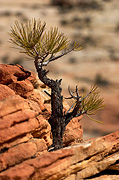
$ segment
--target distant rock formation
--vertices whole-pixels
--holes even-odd
[[[102,10],[102,7],[100,2],[98,3],[97,1],[93,0],[51,0],[51,2],[53,5],[57,5],[65,7],[71,7],[79,5],[78,6],[78,7],[84,10],[90,9],[88,10],[92,9],[91,10],[95,9],[98,10]]]
[[[60,150],[53,152],[47,152],[47,148],[52,144],[52,137],[50,125],[48,122],[48,119],[50,115],[50,98],[45,94],[44,90],[51,91],[37,79],[35,73],[25,70],[22,66],[18,65],[10,65],[2,64],[0,67],[0,180],[12,180],[16,179],[23,180],[57,180],[55,179],[75,180],[87,178],[97,174],[102,171],[106,169],[114,169],[116,172],[119,171],[119,131],[106,136],[99,138],[83,142],[83,131],[79,122],[82,118],[74,118],[67,126],[64,136],[64,148]],[[64,110],[67,110],[69,107],[64,100]],[[119,176],[115,174],[111,175],[117,179]],[[108,175],[105,173],[104,177]],[[99,178],[98,177],[94,178],[93,179]]]
[[[53,0],[51,1],[53,5],[65,6],[69,6],[69,7],[77,4],[81,1],[79,0]]]

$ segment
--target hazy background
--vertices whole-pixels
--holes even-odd
[[[89,89],[92,84],[96,83],[100,88],[100,93],[104,98],[106,106],[105,109],[97,113],[94,117],[96,119],[104,122],[104,124],[98,124],[92,121],[85,116],[83,118],[81,122],[84,130],[84,137],[85,139],[110,133],[114,131],[119,130],[119,0],[67,0],[63,1],[59,0],[18,0],[0,0],[0,63],[18,63],[22,65],[29,70],[35,71],[33,61],[29,61],[24,55],[19,53],[19,50],[13,49],[11,44],[8,41],[10,37],[8,33],[10,32],[10,26],[13,25],[15,20],[19,20],[23,22],[33,18],[39,19],[40,18],[43,23],[44,20],[47,24],[47,28],[54,26],[59,27],[59,30],[65,34],[70,39],[72,44],[75,40],[84,45],[84,49],[79,52],[72,52],[68,55],[57,61],[50,64],[48,67],[50,70],[49,76],[53,78],[63,78],[62,86],[64,95],[68,96],[67,86],[70,85],[72,89],[75,89],[75,84],[79,85],[80,89]]]

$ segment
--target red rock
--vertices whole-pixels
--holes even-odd
[[[21,139],[29,133],[33,136],[34,132],[37,132],[37,138],[44,138],[47,145],[51,145],[52,141],[50,137],[50,126],[48,122],[44,119],[42,115],[40,116],[37,115],[42,112],[41,111],[41,110],[38,103],[32,100],[23,99],[23,98],[17,95],[15,95],[8,98],[7,98],[2,101],[0,101],[0,141],[1,147],[0,149],[6,147],[12,147],[8,144],[10,143],[14,144],[14,145],[20,142],[21,143],[22,141]],[[27,137],[25,140],[29,140]],[[35,117],[38,116],[37,118]],[[18,142],[17,140],[18,138]]]
[[[34,118],[36,113],[33,111],[29,109],[25,109],[27,110],[22,110],[18,111],[15,113],[14,113],[7,115],[0,119],[1,124],[0,125],[0,130],[7,128],[9,128],[15,125],[16,124],[21,123],[19,122],[24,122],[25,120],[30,118]]]
[[[117,163],[108,167],[109,170],[115,170],[119,171],[119,163]]]
[[[0,171],[7,169],[7,168],[16,164],[18,164],[24,161],[25,160],[30,158],[34,156],[37,151],[37,148],[35,143],[29,142],[27,143],[23,143],[9,149],[5,152],[1,154],[0,155]]]
[[[30,166],[26,164],[22,164],[20,165],[16,165],[15,168],[6,170],[5,173],[6,171],[6,175],[1,176],[0,179],[1,180],[10,180],[8,179],[13,180],[14,179],[15,180],[19,180],[17,179],[22,180],[26,180],[30,179],[30,176],[31,178],[34,172],[34,167]]]
[[[65,132],[64,134],[63,141],[66,147],[67,146],[68,146],[72,144],[73,146],[73,144],[81,142],[83,139],[83,130],[79,122],[81,120],[82,116],[80,116],[80,117],[72,119],[68,125],[67,124]]]
[[[43,154],[47,152],[47,144],[45,140],[43,139],[35,139],[34,137],[34,141],[37,147],[37,151],[36,156]]]
[[[119,147],[119,132],[114,133],[100,138],[90,140],[79,144],[79,142],[82,142],[83,131],[80,124],[81,117],[75,118],[67,125],[64,136],[64,146],[69,146],[69,147],[53,152],[47,152],[47,147],[52,144],[51,128],[48,122],[51,112],[50,97],[45,94],[43,90],[47,90],[47,86],[38,87],[38,89],[32,89],[34,85],[35,80],[33,74],[29,76],[29,72],[25,70],[20,66],[0,65],[0,73],[4,76],[0,76],[1,80],[1,89],[3,89],[0,97],[3,101],[0,101],[0,166],[0,180],[12,180],[16,179],[27,180],[46,180],[53,180],[57,179],[72,180],[84,179],[96,174],[109,168],[116,168],[115,164],[119,159],[119,153],[118,155]],[[70,108],[65,101],[63,103],[65,112]],[[9,88],[10,86],[14,91]]]
[[[10,96],[15,95],[15,92],[9,88],[9,87],[2,84],[0,84],[0,101]]]
[[[15,81],[22,80],[23,80],[29,77],[30,76],[30,72],[24,69],[22,66],[18,65],[13,65],[1,64],[0,67],[0,83],[6,85],[7,85]]]
[[[33,91],[33,84],[32,84],[35,79],[36,79],[35,74],[34,75],[32,71],[32,73],[24,69],[22,66],[18,65],[11,65],[1,64],[0,67],[0,84],[8,85],[10,88],[14,90],[16,94],[18,94],[23,97],[27,97],[31,95]]]
[[[44,104],[44,100],[42,96],[43,93],[40,88],[38,91],[38,89],[34,89],[34,90],[31,95],[32,96],[28,97],[28,99],[33,101],[37,102],[41,110],[44,111],[46,110],[46,108]]]
[[[40,115],[37,117],[39,124],[39,128],[36,129],[32,134],[34,138],[37,138],[44,139],[48,147],[49,146],[52,144],[51,134],[50,136],[51,132],[51,127],[49,123],[47,123],[49,122],[45,120],[42,115]]]
[[[11,167],[7,170],[0,173],[0,178],[2,179],[7,178],[11,180],[14,180],[17,176],[17,179],[23,179],[35,180],[33,179],[42,180],[55,180],[60,179],[71,180],[71,176],[73,178],[72,180],[84,179],[96,174],[98,175],[99,172],[103,171],[109,167],[111,165],[115,164],[119,159],[119,132],[115,132],[113,133],[103,137],[93,139],[79,144],[62,149],[54,152],[49,152],[42,155],[33,159],[29,159],[13,167]],[[113,176],[117,179],[118,179],[118,175],[116,176],[117,175]],[[107,175],[107,173],[105,177],[109,177]]]
[[[22,109],[28,109],[29,107],[27,102],[25,101],[24,100],[24,99],[17,95],[16,95],[9,97],[2,101],[0,101],[0,117],[6,116],[7,115],[13,113]]]
[[[0,75],[0,81],[1,91],[0,97],[2,101],[0,101],[0,162],[0,171],[3,171],[8,174],[1,176],[0,174],[0,180],[3,179],[26,179],[26,180],[31,178],[35,171],[34,167],[29,164],[25,164],[25,169],[23,163],[33,158],[36,159],[39,155],[39,157],[43,154],[47,154],[47,148],[52,144],[52,140],[51,129],[50,125],[48,122],[51,112],[50,97],[45,94],[43,89],[50,90],[45,86],[40,87],[37,89],[33,89],[35,80],[34,79],[34,75],[30,74],[29,77],[29,72],[25,70],[20,66],[0,65],[0,71],[2,78]],[[82,131],[81,126],[79,123],[80,118],[76,118],[70,122],[66,129],[64,137],[64,145],[67,146],[72,143],[80,142],[82,138]],[[64,102],[64,110],[66,110],[70,107]],[[47,164],[47,156],[45,161]],[[37,177],[37,172],[35,176]],[[56,158],[56,155],[53,157]]]
[[[17,82],[14,82],[7,86],[9,87],[13,90],[14,90],[15,93],[23,97],[28,97],[32,94],[33,88],[33,86],[31,82],[26,79],[25,80]]]
[[[8,141],[5,143],[0,145],[0,151],[1,153],[12,147],[17,146],[15,145],[21,144],[25,142],[28,142],[33,138],[31,134],[29,133],[21,137],[17,137],[17,138],[13,140],[15,141]]]
[[[22,137],[23,135],[30,132],[39,127],[39,125],[36,119],[34,118],[31,119],[25,121],[27,122],[20,123],[15,125],[14,126],[7,129],[4,129],[0,131],[0,143],[2,144],[6,142],[12,140],[13,142],[14,138],[16,138],[20,136]]]

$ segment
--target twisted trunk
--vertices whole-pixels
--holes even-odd
[[[34,62],[35,64],[36,69],[38,74],[39,79],[46,85],[51,88],[51,116],[48,120],[51,126],[51,130],[53,138],[53,143],[51,147],[50,146],[49,151],[55,150],[59,149],[63,147],[63,135],[65,128],[65,119],[63,115],[63,96],[61,95],[62,89],[60,86],[61,84],[61,79],[59,80],[53,80],[48,78],[47,75],[47,71],[43,69],[42,68],[42,67],[38,65],[39,63],[37,57]]]

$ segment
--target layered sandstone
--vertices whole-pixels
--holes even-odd
[[[79,122],[82,118],[75,118],[67,125],[63,140],[64,140],[64,148],[60,150],[53,152],[47,152],[47,148],[52,144],[52,137],[50,124],[48,123],[48,119],[51,113],[50,110],[50,98],[45,94],[44,90],[51,92],[48,88],[37,79],[35,74],[26,70],[20,65],[0,65],[0,180],[12,180],[16,179],[27,180],[41,180],[45,179],[52,180],[58,180],[62,179],[69,180],[75,180],[87,178],[97,174],[107,169],[112,172],[114,170],[117,172],[119,169],[118,160],[119,162],[119,131],[106,136],[84,142],[83,143],[82,136],[83,131]],[[69,107],[64,100],[64,110],[67,110]],[[112,177],[111,175],[103,174],[102,177],[108,176],[108,178]],[[113,178],[114,177],[118,178],[119,175],[113,174]],[[98,177],[92,177],[95,179]]]
[[[109,168],[113,166],[114,163],[114,166],[118,166],[119,156],[119,132],[116,132],[109,135],[95,139],[79,144],[72,146],[53,152],[48,152],[38,157],[31,159],[29,159],[15,166],[10,168],[4,172],[0,173],[0,178],[3,179],[7,178],[12,180],[15,179],[21,179],[28,180],[26,179],[35,180],[58,180],[62,179],[67,180],[71,180],[88,179],[90,176],[90,179],[105,179],[103,178],[112,179],[119,179],[119,175],[117,174],[107,175],[100,175],[101,170],[104,173],[106,169],[111,169]],[[98,175],[99,173],[98,177],[94,177],[97,173]],[[116,170],[116,168],[113,169]]]

